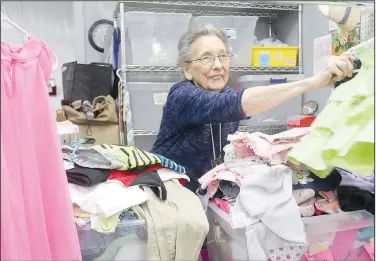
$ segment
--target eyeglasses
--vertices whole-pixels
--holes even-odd
[[[222,63],[228,63],[234,55],[227,53],[225,54],[221,54],[217,56],[211,55],[213,56],[208,55],[201,58],[189,61],[186,61],[186,63],[190,63],[196,61],[202,61],[200,62],[204,65],[213,64],[216,58],[218,57],[219,61]]]

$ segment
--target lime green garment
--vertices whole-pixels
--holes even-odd
[[[290,152],[288,156],[289,160],[296,165],[303,166],[319,177],[324,178],[328,176],[335,166],[366,176],[371,175],[374,171],[374,93],[375,89],[374,76],[374,50],[367,48],[360,48],[356,50],[356,56],[362,61],[362,66],[357,75],[351,80],[342,84],[333,91],[326,106],[314,122],[311,130]]]

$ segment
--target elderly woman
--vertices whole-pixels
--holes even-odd
[[[195,192],[199,186],[197,179],[221,161],[223,147],[226,143],[228,134],[232,134],[237,130],[239,121],[271,109],[297,96],[310,91],[330,86],[335,82],[352,75],[354,57],[349,53],[336,57],[331,57],[325,69],[317,75],[295,82],[249,88],[241,91],[235,91],[227,85],[229,77],[229,70],[231,55],[228,50],[228,40],[223,32],[211,26],[207,26],[189,30],[181,38],[178,45],[179,62],[184,72],[186,80],[177,83],[171,88],[164,108],[160,131],[152,151],[165,156],[184,166],[191,180],[186,187]]]

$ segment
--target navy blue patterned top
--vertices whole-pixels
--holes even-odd
[[[170,90],[166,103],[164,107],[160,130],[155,143],[153,147],[152,152],[166,157],[185,167],[187,174],[191,180],[186,186],[193,191],[198,188],[199,184],[197,180],[204,174],[211,169],[211,161],[213,158],[213,151],[210,130],[210,122],[213,127],[213,132],[216,154],[220,153],[227,142],[227,138],[228,134],[232,134],[237,130],[239,121],[246,118],[241,105],[241,99],[243,91],[234,91],[230,86],[226,86],[220,93],[207,91],[197,86],[191,81],[186,80],[176,83]],[[221,123],[222,148],[219,148],[219,123]]]

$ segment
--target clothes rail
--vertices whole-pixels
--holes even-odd
[[[31,37],[31,34],[24,29],[11,19],[2,12],[1,13],[1,21],[2,23],[5,22],[12,26],[12,27],[16,29],[22,33],[28,38]],[[54,61],[55,59],[52,69],[55,70],[57,68],[58,64],[58,58],[54,52]],[[3,24],[2,25],[3,27]]]
[[[21,27],[16,23],[13,21],[2,12],[1,13],[1,20],[2,22],[5,21],[10,25],[16,29],[23,33],[27,36],[30,36],[30,33],[29,33]]]

